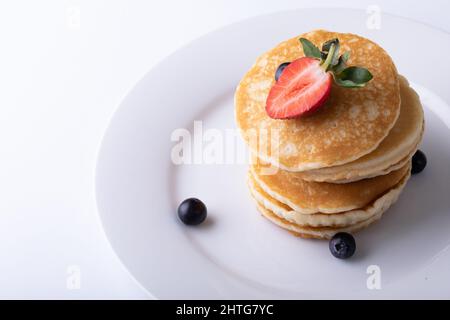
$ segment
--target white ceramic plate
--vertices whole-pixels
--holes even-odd
[[[369,29],[366,24],[367,14],[362,11],[339,9],[309,9],[257,17],[219,30],[191,43],[166,59],[146,75],[127,96],[117,111],[105,135],[98,159],[96,186],[98,207],[105,231],[115,251],[137,281],[157,298],[450,298],[450,161],[450,120],[448,76],[450,72],[450,60],[445,56],[450,50],[450,36],[442,31],[403,18],[382,14],[380,29]],[[235,129],[233,113],[233,92],[238,82],[257,56],[283,40],[315,28],[322,28],[360,34],[378,42],[392,55],[400,72],[410,80],[421,95],[426,115],[426,130],[422,147],[430,163],[423,173],[413,177],[396,205],[388,211],[381,221],[356,235],[358,249],[356,255],[348,261],[337,260],[330,255],[327,241],[305,240],[294,237],[263,219],[257,212],[246,188],[246,166],[242,164],[221,164],[173,165],[170,155],[172,147],[171,134],[177,127],[192,130],[194,120],[203,120],[203,131],[213,128],[226,135],[226,129]],[[176,210],[180,200],[194,195],[205,202],[209,210],[207,222],[197,227],[187,227],[178,220]],[[381,289],[368,290],[367,283],[371,264],[380,267]]]

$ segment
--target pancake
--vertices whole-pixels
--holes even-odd
[[[340,165],[353,161],[375,150],[394,125],[400,112],[400,92],[397,71],[389,55],[379,46],[373,42],[357,35],[316,30],[291,39],[284,42],[260,56],[238,85],[235,95],[235,115],[237,124],[245,141],[252,152],[256,153],[259,158],[284,170],[297,172]],[[329,99],[320,109],[310,116],[287,120],[276,120],[269,118],[265,111],[266,98],[274,82],[275,71],[281,63],[294,60],[304,56],[302,47],[299,41],[299,37],[305,37],[320,47],[324,41],[338,37],[341,44],[341,52],[350,51],[349,65],[365,66],[373,75],[373,79],[363,88],[351,89],[333,85]],[[268,139],[261,139],[263,132],[268,132]],[[259,141],[255,141],[255,137],[260,137]]]
[[[310,214],[319,213],[330,214],[348,211],[365,207],[376,199],[399,183],[400,181],[410,169],[409,163],[397,170],[393,171],[389,174],[345,184],[338,184],[323,182],[311,182],[305,181],[300,178],[298,173],[279,170],[274,174],[262,174],[264,166],[259,163],[250,166],[250,170],[253,177],[260,188],[265,192],[280,202],[287,205],[297,212],[304,214]]]
[[[410,176],[410,170],[408,170],[396,186],[392,188],[368,205],[363,208],[335,214],[324,214],[320,213],[312,214],[304,214],[296,212],[291,208],[273,198],[262,190],[255,181],[250,172],[248,178],[248,183],[251,194],[258,204],[266,209],[279,218],[285,220],[302,227],[344,227],[353,225],[365,221],[374,217],[385,211],[391,204],[395,202]]]
[[[362,179],[386,174],[401,167],[406,164],[415,152],[422,138],[424,126],[424,118],[422,106],[418,95],[409,85],[408,81],[403,77],[399,75],[401,98],[401,106],[399,118],[388,135],[374,151],[352,162],[338,166],[307,171],[302,172],[299,176],[303,179],[308,181],[346,183]]]

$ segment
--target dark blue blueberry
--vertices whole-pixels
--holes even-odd
[[[354,254],[356,249],[356,245],[354,237],[350,234],[343,232],[339,232],[333,236],[329,243],[329,248],[333,256],[340,259],[346,259],[350,257]]]
[[[281,75],[283,71],[290,63],[291,62],[285,62],[285,63],[280,64],[276,71],[275,78],[276,81],[278,81],[278,80]]]
[[[423,171],[427,164],[427,159],[425,155],[421,150],[417,150],[415,154],[413,155],[412,160],[412,164],[411,173],[414,174],[421,173],[419,172]]]
[[[181,203],[178,208],[178,215],[182,222],[188,225],[197,225],[201,223],[206,219],[207,213],[207,209],[204,203],[198,199],[194,198],[188,198]]]

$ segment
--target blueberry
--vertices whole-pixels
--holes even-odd
[[[350,234],[343,232],[339,232],[333,236],[329,243],[329,248],[333,256],[340,259],[346,259],[350,257],[354,254],[356,249],[356,245],[354,237]]]
[[[275,80],[278,81],[278,80],[281,75],[283,71],[290,63],[291,62],[286,62],[279,65],[279,66],[276,71],[275,76]]]
[[[182,222],[188,225],[197,225],[201,223],[206,219],[207,213],[207,209],[204,203],[198,199],[194,198],[188,198],[181,203],[178,208],[178,215]]]
[[[415,154],[413,155],[412,160],[412,166],[411,173],[414,174],[421,173],[419,172],[423,171],[427,164],[427,159],[425,155],[421,150],[417,150]]]

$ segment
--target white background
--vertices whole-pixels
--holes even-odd
[[[0,298],[145,298],[149,297],[132,278],[118,260],[105,238],[96,211],[94,191],[94,178],[96,155],[103,133],[111,116],[123,97],[144,74],[163,58],[191,40],[222,26],[257,15],[303,7],[334,6],[366,9],[369,4],[379,5],[382,11],[412,18],[450,32],[449,0],[407,1],[382,1],[220,0],[113,1],[109,0],[1,1],[0,5],[0,210]],[[74,290],[67,289],[69,266],[77,266],[81,272],[81,288]],[[155,110],[155,119],[158,113],[165,110]]]

